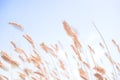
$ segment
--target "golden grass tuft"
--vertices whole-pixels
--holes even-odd
[[[17,55],[17,59],[13,59],[13,56],[9,54],[11,53],[6,53],[6,51],[1,51],[0,55],[0,80],[97,80],[118,80],[120,75],[120,64],[119,60],[117,63],[114,59],[113,56],[110,55],[111,53],[108,48],[103,37],[98,29],[94,24],[94,26],[99,34],[101,38],[102,42],[98,43],[101,48],[103,49],[104,53],[104,58],[101,58],[99,62],[101,62],[101,64],[97,63],[96,58],[92,56],[95,55],[93,54],[97,55],[97,51],[96,53],[93,47],[94,46],[88,44],[84,46],[87,47],[87,50],[85,50],[77,35],[76,31],[73,30],[69,24],[65,21],[63,21],[63,27],[67,34],[71,39],[73,41],[67,48],[67,50],[64,49],[61,42],[55,44],[49,45],[48,46],[45,42],[41,42],[39,45],[38,43],[39,47],[34,44],[36,44],[33,40],[31,36],[28,34],[26,34],[22,35],[22,39],[23,38],[32,46],[29,46],[31,50],[27,52],[24,48],[17,46],[18,45],[13,42],[15,41],[10,41],[11,44],[13,48],[13,52],[18,53],[16,54],[12,53],[15,55]],[[9,24],[21,30],[25,29],[21,25],[15,22],[9,22]],[[112,38],[112,43],[114,44],[118,51],[119,53],[120,51],[119,44],[113,39]],[[109,66],[111,70],[110,72],[107,68],[107,66],[103,66],[106,64],[110,64]],[[19,76],[14,76],[10,73],[12,72],[13,73]],[[6,66],[9,64],[15,67],[12,67]],[[9,73],[9,75],[4,75],[4,74],[5,73]],[[90,60],[92,60],[92,63],[94,64],[91,64]],[[63,56],[65,55],[64,59],[60,57],[64,57]],[[109,61],[104,61],[107,59]],[[1,72],[5,72],[3,74]],[[115,54],[114,54],[115,56],[117,55]],[[89,54],[90,56],[87,55]],[[62,48],[62,52],[61,50]],[[27,67],[26,65],[27,63]]]

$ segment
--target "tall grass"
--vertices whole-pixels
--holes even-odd
[[[85,46],[87,49],[87,50],[83,47],[82,43],[79,39],[77,33],[76,35],[76,31],[73,30],[66,21],[63,21],[63,27],[65,31],[68,36],[72,41],[73,42],[69,44],[68,50],[63,49],[61,42],[54,44],[48,45],[44,42],[39,43],[41,44],[36,44],[30,35],[28,34],[20,35],[25,39],[26,43],[24,44],[30,44],[29,48],[28,50],[30,49],[30,53],[29,51],[28,52],[23,48],[18,46],[14,41],[10,41],[10,43],[13,48],[14,49],[11,48],[12,51],[15,56],[16,54],[16,58],[14,60],[14,57],[8,53],[10,51],[6,51],[2,50],[0,54],[0,80],[119,80],[120,78],[120,62],[115,60],[111,54],[115,54],[116,55],[118,53],[111,53],[102,35],[94,23],[93,25],[96,30],[101,38],[102,42],[98,43],[100,47],[99,48],[103,49],[104,53],[103,57],[100,59],[101,63],[102,64],[98,64],[97,61],[98,61],[94,56],[94,54],[98,54],[92,46],[94,45],[89,45]],[[10,22],[9,24],[13,26],[22,31],[24,31],[24,29],[21,25],[14,22]],[[113,38],[110,43],[114,45],[113,47],[120,53],[120,48],[116,41]],[[92,60],[92,63],[89,61]],[[110,70],[108,69],[106,68],[110,68]],[[120,57],[120,54],[118,54],[119,55]],[[107,67],[106,65],[107,63]]]

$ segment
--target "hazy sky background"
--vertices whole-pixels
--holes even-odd
[[[0,32],[4,33],[5,36],[7,29],[12,29],[7,23],[10,21],[15,21],[21,24],[25,27],[26,32],[28,32],[35,38],[39,37],[38,36],[38,35],[42,38],[40,39],[46,40],[50,39],[50,40],[54,37],[56,40],[62,37],[64,34],[62,26],[62,22],[65,20],[76,29],[77,29],[81,38],[85,38],[84,36],[88,35],[94,31],[95,31],[93,27],[92,26],[92,22],[94,22],[103,34],[104,35],[109,37],[112,33],[113,36],[119,35],[120,32],[118,30],[120,29],[118,29],[120,25],[120,5],[119,7],[120,1],[118,0],[76,0],[34,0],[0,0],[0,10],[1,26],[0,26],[2,31]]]
[[[117,39],[118,41],[120,40],[119,38],[120,30],[119,32],[120,24],[120,1],[118,0],[43,0],[0,0],[0,31],[0,44],[2,44],[2,46],[0,46],[1,49],[5,49],[6,51],[7,47],[6,44],[8,45],[10,40],[14,40],[19,41],[19,42],[21,45],[20,40],[19,38],[21,34],[26,33],[30,34],[31,37],[38,43],[42,42],[43,41],[49,43],[57,42],[59,40],[66,44],[68,42],[69,42],[66,37],[65,32],[63,29],[63,27],[62,23],[64,20],[66,21],[74,28],[78,31],[78,33],[80,40],[84,43],[88,43],[90,42],[95,43],[92,41],[98,41],[99,43],[100,39],[99,36],[95,30],[92,24],[93,21],[101,32],[106,41],[108,42],[113,38]],[[19,32],[21,31],[16,30],[7,23],[11,21],[14,21],[19,23],[23,25],[25,29],[24,32]]]
[[[68,38],[63,28],[62,22],[65,20],[66,21],[75,29],[78,31],[78,35],[83,44],[89,43],[93,45],[98,42],[101,41],[99,36],[94,28],[92,24],[92,22],[94,22],[98,28],[100,30],[108,45],[111,49],[112,44],[110,44],[112,38],[116,39],[120,44],[120,30],[119,32],[120,26],[120,0],[0,0],[0,49],[3,50],[12,50],[8,46],[10,41],[12,40],[17,42],[19,46],[24,44],[21,40],[20,36],[22,35],[20,34],[28,33],[33,39],[37,43],[45,42],[48,43],[54,43],[58,41],[63,41],[61,42],[65,44],[69,43]],[[19,23],[24,26],[24,31],[22,32],[14,28],[10,25],[7,23],[11,21],[14,21]]]

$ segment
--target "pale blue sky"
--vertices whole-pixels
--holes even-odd
[[[120,2],[119,0],[43,0],[45,1],[41,0],[1,0],[0,5],[1,3],[1,8],[0,13],[1,11],[0,19],[1,17],[1,22],[2,32],[6,32],[7,29],[11,29],[9,28],[10,26],[6,23],[10,21],[15,21],[21,24],[25,27],[26,32],[30,33],[31,35],[32,36],[36,38],[39,34],[43,40],[47,40],[54,37],[57,39],[58,39],[64,35],[63,29],[62,26],[62,21],[64,20],[68,21],[68,23],[78,30],[79,33],[81,37],[85,35],[85,36],[88,35],[89,31],[92,32],[94,29],[95,28],[91,29],[92,27],[91,23],[94,21],[99,29],[103,32],[104,35],[113,33],[116,37],[117,34],[120,34],[119,29],[118,29],[120,25],[120,10],[119,6]],[[46,37],[47,35],[47,39]]]
[[[62,22],[65,20],[74,28],[78,31],[80,40],[84,43],[90,43],[94,46],[94,42],[99,42],[100,40],[100,38],[94,28],[92,24],[92,22],[96,22],[95,23],[105,38],[105,39],[110,46],[111,46],[110,42],[111,38],[115,38],[120,44],[120,30],[119,32],[120,26],[120,0],[0,0],[0,49],[5,50],[10,50],[11,47],[8,47],[10,39],[11,40],[18,42],[19,45],[23,45],[22,42],[21,37],[20,39],[21,34],[27,33],[37,42],[35,43],[40,43],[43,41],[49,43],[54,43],[58,41],[59,40],[63,42],[65,44],[69,43],[68,38],[63,28]],[[19,23],[23,25],[25,29],[23,32],[20,31],[14,28],[10,25],[8,25],[9,20],[10,21],[14,21]]]
[[[117,32],[119,34],[118,29],[120,25],[119,20],[120,22],[120,10],[119,6],[120,2],[119,0],[43,0],[45,1],[41,0],[1,0],[0,5],[1,3],[1,8],[0,13],[1,11],[0,19],[1,17],[1,22],[2,32],[5,32],[6,29],[9,29],[10,26],[6,23],[10,21],[15,21],[23,25],[24,25],[26,32],[30,32],[30,34],[34,37],[38,35],[42,37],[43,41],[45,38],[45,40],[50,39],[48,35],[48,33],[51,37],[56,36],[56,39],[60,39],[57,37],[62,37],[60,36],[64,34],[64,32],[61,33],[61,31],[63,31],[62,25],[62,21],[64,20],[68,21],[69,24],[78,29],[82,39],[83,37],[81,36],[83,36],[91,30],[93,31],[94,30],[90,29],[92,25],[90,24],[94,21],[100,30],[105,34],[109,32],[114,34]],[[49,38],[44,37],[46,36]],[[113,31],[117,31],[115,32]]]
[[[118,39],[120,32],[119,30],[120,26],[120,5],[119,7],[120,1],[118,0],[43,0],[0,0],[0,20],[1,23],[0,28],[1,28],[0,35],[0,42],[2,45],[5,41],[7,45],[8,44],[10,40],[14,40],[15,37],[16,41],[18,36],[18,42],[19,40],[19,36],[17,35],[20,35],[24,33],[28,33],[38,43],[42,42],[43,41],[50,43],[55,42],[59,40],[63,41],[63,43],[64,43],[68,42],[66,37],[65,32],[63,29],[62,21],[66,20],[69,24],[77,30],[78,30],[80,40],[86,43],[87,41],[91,41],[91,37],[95,36],[94,33],[97,36],[96,32],[92,24],[92,22],[96,22],[95,23],[100,30],[103,35],[104,35],[105,39],[109,40],[109,39],[113,38],[117,38],[118,42],[119,41],[119,37]],[[9,25],[8,24],[9,21],[15,21],[23,25],[25,29],[24,32],[19,32],[21,31],[16,30]],[[6,49],[5,44],[2,46],[0,46],[0,48]],[[96,37],[97,38],[98,40],[98,37]]]

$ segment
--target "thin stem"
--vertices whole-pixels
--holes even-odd
[[[111,57],[110,52],[106,43],[101,33],[97,27],[96,26],[94,22],[92,23],[94,27],[98,33],[104,44],[107,51],[107,54],[108,52],[110,57]],[[115,75],[116,73],[116,71],[112,63],[111,63],[114,70]],[[115,80],[116,80],[115,76],[114,79]]]

